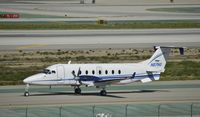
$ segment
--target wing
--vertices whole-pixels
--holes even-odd
[[[88,75],[80,76],[81,82],[86,85],[90,82],[90,85],[92,82],[94,86],[105,85],[115,84],[116,83],[122,80],[128,79],[132,79],[134,78],[136,73],[134,72],[131,76],[127,76],[117,77],[110,76],[104,77],[106,76],[102,77],[90,76]]]
[[[122,80],[131,79],[133,79],[134,78],[136,73],[135,72],[130,76],[120,77],[116,77],[112,78],[114,77],[103,78],[101,79],[96,81],[95,83],[98,84],[103,84],[107,85],[114,84]]]
[[[98,86],[101,85],[108,85],[115,84],[122,80],[127,79],[125,78],[107,78],[105,79],[101,79],[94,82],[94,85]]]

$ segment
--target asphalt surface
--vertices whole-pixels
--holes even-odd
[[[188,7],[200,7],[200,3],[199,0],[177,0],[173,3],[170,3],[169,0],[157,0],[153,1],[145,0],[127,0],[123,1],[119,0],[97,0],[96,4],[91,4],[91,1],[86,0],[86,4],[79,4],[79,1],[75,0],[75,1],[70,0],[70,1],[63,0],[57,1],[45,0],[47,1],[33,0],[35,1],[29,0],[18,0],[6,1],[2,0],[0,6],[0,10],[6,12],[16,12],[21,14],[26,13],[24,14],[43,15],[50,16],[49,18],[38,17],[36,18],[30,16],[25,18],[4,19],[0,19],[0,21],[4,22],[9,21],[7,22],[14,21],[91,21],[95,21],[99,19],[112,20],[171,20],[196,19],[200,19],[199,13],[195,13],[177,12],[160,12],[150,11],[147,9],[158,8],[167,8]],[[57,16],[62,18],[51,18],[52,16]]]
[[[30,86],[30,97],[24,97],[23,94],[24,90],[24,86],[0,86],[0,106],[17,106],[30,105],[28,106],[35,105],[57,105],[66,104],[71,105],[76,104],[80,105],[85,104],[89,105],[96,104],[110,104],[114,103],[117,104],[122,103],[126,104],[133,103],[155,103],[190,102],[200,102],[200,93],[198,93],[200,90],[200,81],[161,81],[157,82],[153,82],[144,84],[140,83],[134,83],[130,85],[116,86],[112,86],[108,88],[108,96],[100,96],[99,91],[94,88],[90,87],[86,88],[82,87],[82,95],[74,95],[72,87],[52,87],[51,91],[48,87],[36,86]]]
[[[168,46],[176,46],[195,47],[199,47],[200,43],[199,36],[200,38],[200,29],[140,29],[135,30],[27,30],[29,31],[21,30],[0,30],[0,50],[46,50],[53,49],[51,50],[60,49],[86,49],[119,48],[150,48],[155,45]]]

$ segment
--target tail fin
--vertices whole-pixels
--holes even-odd
[[[168,59],[171,48],[179,48],[180,52],[180,54],[182,54],[183,56],[184,52],[184,48],[182,47],[162,47],[158,46],[154,48],[156,49],[155,53],[152,56],[151,58],[146,61],[145,62],[147,66],[147,71],[154,72],[163,72],[165,71],[165,67],[167,60]]]

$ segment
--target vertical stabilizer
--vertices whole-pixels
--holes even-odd
[[[164,70],[166,63],[167,59],[168,59],[171,48],[157,47],[156,46],[156,50],[155,52],[149,60],[147,64],[148,65],[148,69],[146,70],[151,71],[157,71],[164,72],[165,68]]]
[[[147,66],[147,71],[154,72],[163,72],[165,71],[165,67],[167,60],[168,59],[171,48],[178,48],[176,47],[162,47],[159,46],[155,47],[156,52],[155,50],[155,52],[149,60],[145,61],[145,62]],[[181,54],[183,54],[183,48],[181,48],[183,47],[179,48]]]

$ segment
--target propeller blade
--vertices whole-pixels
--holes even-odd
[[[72,71],[72,75],[73,75],[75,79],[76,76],[75,71]]]
[[[75,71],[72,71],[72,75],[74,76],[74,81],[75,79],[78,83],[79,81],[79,84],[83,84],[82,83],[79,76],[80,76],[81,72],[80,67],[79,68],[76,76]]]
[[[79,79],[77,79],[80,84],[82,84],[81,80],[79,76],[81,75],[81,73],[80,66],[77,74],[77,78]]]
[[[78,78],[81,73],[80,66],[79,69],[77,73],[77,76]]]

